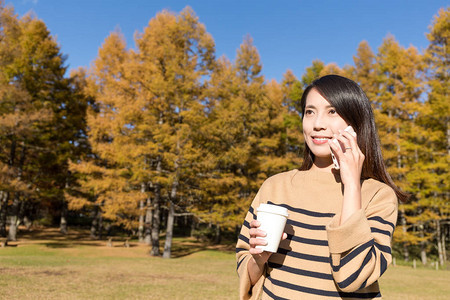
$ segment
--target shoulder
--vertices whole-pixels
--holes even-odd
[[[291,182],[292,179],[298,171],[297,169],[294,169],[292,170],[276,174],[271,176],[264,181],[263,185],[276,185],[282,183]]]
[[[272,188],[276,186],[278,187],[281,185],[292,184],[292,180],[299,170],[295,169],[293,170],[292,170],[276,174],[269,177],[264,181],[261,187],[262,190]]]
[[[396,207],[398,203],[398,199],[396,195],[394,190],[388,185],[380,181],[371,178],[363,181],[362,188],[361,192],[363,200],[373,204],[382,202],[385,203],[389,203],[394,204]]]

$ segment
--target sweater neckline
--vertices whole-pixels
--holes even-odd
[[[309,181],[321,182],[328,183],[340,184],[341,182],[339,171],[330,172],[326,172],[315,169],[303,170],[298,170],[297,168],[297,171],[295,175],[299,175],[305,179]]]

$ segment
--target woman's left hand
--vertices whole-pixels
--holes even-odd
[[[360,181],[363,163],[365,158],[357,143],[357,137],[356,133],[351,126],[349,131],[339,130],[339,134],[334,134],[334,138],[336,138],[339,142],[340,146],[339,146],[331,140],[328,142],[330,147],[334,154],[337,158],[339,162],[340,168],[340,172],[341,180],[344,186],[349,185],[360,185]]]

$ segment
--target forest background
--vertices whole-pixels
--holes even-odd
[[[239,47],[234,62],[224,56],[216,58],[214,40],[191,8],[187,7],[179,13],[164,11],[157,14],[135,38],[136,49],[129,49],[121,32],[116,30],[106,38],[90,68],[81,68],[68,75],[64,55],[43,21],[30,14],[18,18],[12,7],[0,4],[0,235],[12,242],[18,238],[20,225],[23,231],[36,226],[59,226],[61,234],[66,234],[69,226],[89,226],[92,238],[103,239],[118,233],[124,233],[150,245],[150,255],[160,256],[160,236],[164,236],[163,257],[171,257],[173,235],[190,235],[216,243],[236,239],[244,214],[262,182],[271,175],[298,167],[302,160],[303,143],[299,102],[304,88],[316,78],[328,74],[341,74],[358,82],[372,101],[386,163],[395,182],[411,195],[409,202],[401,204],[394,240],[394,255],[405,260],[419,257],[424,265],[435,259],[443,266],[447,261],[450,230],[449,204],[450,112],[448,97],[449,83],[449,66],[450,8],[441,8],[430,22],[427,48],[421,52],[413,46],[406,48],[400,45],[392,35],[387,36],[375,52],[365,40],[355,49],[354,64],[343,67],[314,60],[299,79],[288,69],[280,82],[265,79],[261,73],[262,63],[251,37],[247,36]]]

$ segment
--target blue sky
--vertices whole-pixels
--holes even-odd
[[[353,64],[353,57],[360,42],[365,39],[375,52],[387,35],[391,34],[405,47],[412,45],[422,51],[429,45],[425,35],[434,15],[442,8],[449,7],[449,1],[433,0],[324,0],[295,1],[279,0],[266,1],[262,0],[222,0],[187,1],[177,0],[40,0],[4,0],[6,4],[12,4],[19,16],[32,11],[45,22],[52,35],[56,36],[63,53],[68,56],[67,62],[70,70],[82,66],[88,66],[96,58],[99,48],[110,32],[117,28],[121,30],[127,40],[128,47],[134,48],[134,33],[143,31],[151,18],[164,9],[178,13],[187,5],[191,6],[215,41],[217,57],[224,55],[234,61],[237,49],[247,34],[251,35],[260,54],[265,78],[280,80],[287,69],[291,69],[298,78],[315,58],[327,63],[334,62],[342,67],[346,64]]]

